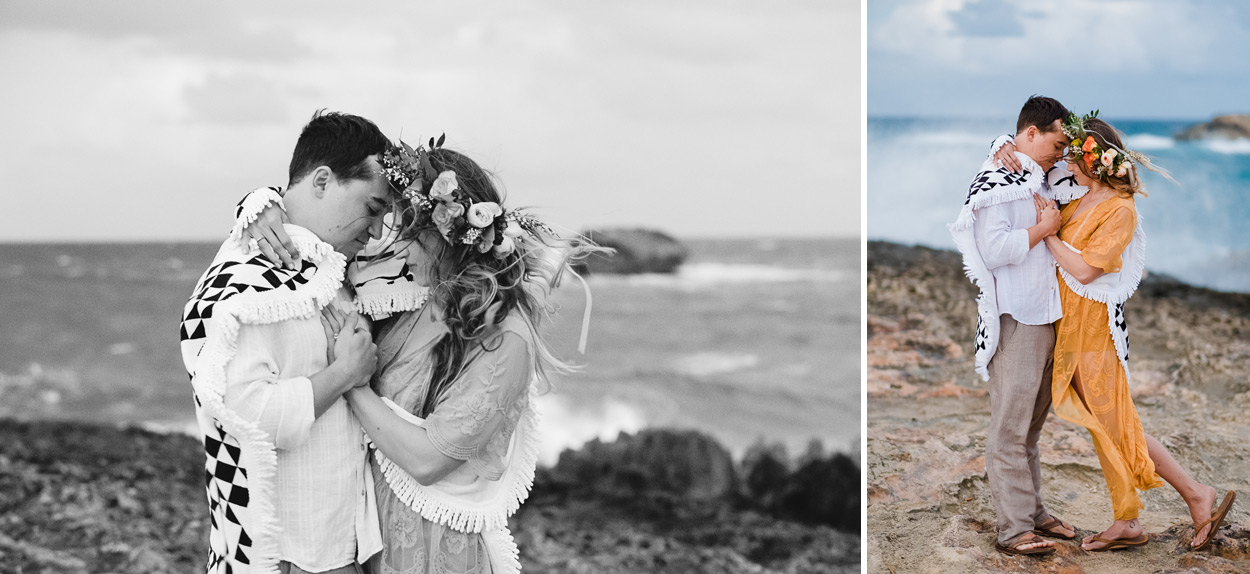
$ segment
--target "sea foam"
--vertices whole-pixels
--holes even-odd
[[[1240,139],[1215,139],[1207,140],[1203,142],[1204,147],[1212,152],[1229,155],[1237,155],[1250,154],[1250,139],[1238,138]]]
[[[625,280],[632,285],[666,288],[687,289],[701,289],[730,284],[755,284],[803,282],[838,282],[847,278],[846,273],[830,270],[789,268],[755,264],[711,263],[683,264],[675,274],[641,274],[626,276]]]
[[[753,367],[759,364],[759,357],[753,354],[739,353],[701,352],[682,357],[675,362],[675,370],[683,374],[698,377],[702,377],[733,372]]]
[[[1173,148],[1176,144],[1175,140],[1169,137],[1152,134],[1135,134],[1126,136],[1125,143],[1130,150],[1156,150]]]

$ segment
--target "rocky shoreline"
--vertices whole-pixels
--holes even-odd
[[[1131,342],[1132,393],[1147,432],[1157,437],[1199,481],[1242,494],[1208,552],[1188,552],[1186,545],[1194,533],[1183,500],[1168,486],[1143,493],[1142,523],[1151,540],[1144,548],[1111,553],[1086,553],[1073,543],[1060,543],[1060,551],[1048,558],[1009,557],[994,551],[994,513],[984,470],[985,429],[989,416],[986,388],[972,369],[971,347],[975,318],[975,289],[963,273],[958,253],[882,242],[868,242],[867,433],[868,571],[876,573],[1012,572],[1197,573],[1250,572],[1250,529],[1246,528],[1250,503],[1250,376],[1250,295],[1194,288],[1162,275],[1150,274],[1126,306]],[[1100,531],[1111,522],[1110,504],[1095,452],[1086,430],[1050,415],[1041,440],[1045,499],[1050,510],[1077,526],[1084,535]]]
[[[1250,138],[1250,115],[1227,115],[1215,117],[1212,121],[1191,126],[1174,136],[1176,140],[1184,141],[1206,139],[1241,139]]]
[[[850,457],[816,448],[793,461],[773,447],[760,446],[736,463],[715,440],[694,431],[647,430],[606,443],[593,442],[577,451],[566,451],[554,467],[539,469],[531,497],[509,524],[520,547],[524,573],[795,573],[858,572],[860,568],[860,470]],[[202,483],[203,450],[194,437],[66,422],[25,422],[0,418],[0,571],[22,573],[196,572],[203,568],[207,513]]]

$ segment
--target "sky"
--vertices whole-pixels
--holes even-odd
[[[84,2],[9,0],[0,5],[0,106],[7,111],[0,137],[0,175],[8,188],[0,200],[0,241],[211,241],[225,236],[238,198],[256,187],[285,184],[287,163],[298,132],[317,108],[345,111],[371,118],[390,136],[416,142],[446,132],[447,146],[463,151],[499,175],[512,207],[528,206],[559,227],[575,230],[613,226],[648,227],[683,237],[858,237],[860,232],[860,4],[858,0],[798,0],[777,5],[745,1],[644,0],[606,3],[526,0],[490,2],[253,2],[177,3],[153,1]]]
[[[1106,117],[1146,119],[1206,119],[1219,114],[1250,112],[1250,58],[1250,4],[1240,0],[1058,0],[1043,2],[1024,0],[894,0],[867,2],[868,116],[1015,117],[1023,100],[1034,93],[1055,97],[1073,109],[1101,109]]]

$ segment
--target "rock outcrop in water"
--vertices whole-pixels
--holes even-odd
[[[1210,122],[1194,125],[1177,134],[1175,138],[1179,140],[1214,139],[1250,139],[1250,115],[1225,115],[1216,117]]]
[[[582,270],[592,273],[625,274],[648,273],[673,273],[685,260],[688,255],[688,248],[673,237],[659,231],[639,228],[610,228],[584,232],[587,237],[601,246],[616,249],[614,254],[596,254],[588,258],[582,266]]]
[[[855,511],[839,517],[847,523],[782,518],[772,509],[749,502],[740,477],[760,474],[749,463],[739,468],[721,445],[705,435],[688,431],[648,430],[608,443],[592,443],[582,450],[565,452],[555,467],[538,471],[531,497],[509,524],[518,541],[525,573],[791,573],[858,572],[860,562],[858,490],[828,493],[828,487],[859,481],[859,465],[840,465],[846,455],[806,456],[796,464],[787,459],[779,463],[786,469],[752,487],[815,501],[833,498]],[[106,573],[111,572],[177,573],[202,571],[207,517],[202,478],[202,448],[195,438],[71,423],[0,421],[0,572]],[[854,533],[836,529],[851,525]]]
[[[985,474],[984,454],[989,412],[987,387],[973,371],[971,353],[976,314],[974,285],[963,275],[959,254],[949,251],[869,241],[868,250],[867,428],[868,573],[934,572],[1195,573],[1250,572],[1250,501],[1250,420],[1244,415],[1250,407],[1250,295],[1196,288],[1157,274],[1149,275],[1125,307],[1132,345],[1130,389],[1146,432],[1158,438],[1195,478],[1222,491],[1241,491],[1235,506],[1207,552],[1189,552],[1186,547],[1193,534],[1186,505],[1168,486],[1143,492],[1142,522],[1151,542],[1142,548],[1113,553],[1087,553],[1071,542],[1060,542],[1059,552],[1048,558],[1010,557],[994,551],[995,513]],[[1112,522],[1111,508],[1100,466],[1087,431],[1050,415],[1040,441],[1044,498],[1050,511],[1075,525],[1082,537],[1099,532]]]

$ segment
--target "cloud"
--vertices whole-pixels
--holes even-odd
[[[187,86],[183,96],[193,115],[192,121],[230,125],[287,124],[292,120],[283,101],[282,86],[272,78],[256,74],[237,74],[221,75],[213,74],[201,83]]]
[[[371,117],[390,135],[414,139],[446,132],[450,142],[499,171],[516,204],[544,206],[552,221],[576,229],[594,225],[649,225],[680,235],[856,235],[858,230],[859,3],[853,0],[803,0],[776,7],[741,1],[716,4],[651,0],[610,4],[526,0],[482,6],[442,3],[377,2],[367,6],[284,2],[184,6],[135,0],[78,4],[13,0],[0,24],[0,73],[13,88],[0,92],[0,106],[19,111],[0,136],[3,175],[28,198],[56,196],[70,205],[55,230],[19,216],[40,204],[23,199],[0,217],[0,238],[218,238],[235,201],[251,187],[283,184],[291,146],[303,122],[319,107]],[[773,209],[758,209],[760,195],[786,198]]]
[[[1105,109],[1114,103],[1131,116],[1191,117],[1209,115],[1216,110],[1245,109],[1240,96],[1250,84],[1250,61],[1215,56],[1247,51],[1247,5],[1229,0],[1205,2],[1198,10],[1193,4],[1151,0],[1117,0],[1095,3],[1074,0],[1034,3],[1012,0],[921,0],[898,6],[868,8],[869,111],[873,114],[980,115],[1006,112],[1030,93],[1073,94]],[[1001,99],[1010,94],[1011,105],[1003,107]],[[1218,86],[1216,94],[1198,87]],[[1012,33],[994,34],[996,26]]]
[[[960,35],[972,37],[1021,37],[1025,29],[1019,20],[1015,6],[1004,0],[975,0],[950,13],[949,17]]]

